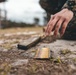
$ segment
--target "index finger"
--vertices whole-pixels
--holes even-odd
[[[51,15],[51,18],[47,25],[45,32],[46,36],[48,34],[47,31],[49,27],[50,23],[50,21],[51,23],[54,18],[54,15]]]

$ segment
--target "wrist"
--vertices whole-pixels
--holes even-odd
[[[68,9],[68,10],[73,17],[74,17],[74,12],[73,11]]]
[[[71,15],[75,16],[74,15],[74,12],[71,10],[67,8],[62,9],[63,12],[67,12],[67,11],[71,13]]]
[[[63,9],[66,13],[66,11],[70,11],[73,15],[74,16],[75,16],[74,11],[69,8],[63,8],[62,11]]]

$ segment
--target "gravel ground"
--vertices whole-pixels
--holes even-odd
[[[22,32],[13,34],[14,33],[8,34],[10,33],[4,34],[3,33],[0,37],[0,75],[76,75],[76,41],[59,40],[57,40],[51,43],[45,43],[41,42],[34,47],[26,51],[24,50],[17,49],[17,44],[24,41],[25,40],[26,40],[31,37],[37,35],[39,35],[39,33],[37,32],[32,31],[34,32],[29,32],[29,34],[23,32],[22,34]],[[43,46],[48,47],[50,48],[51,56],[49,60],[39,60],[33,59],[33,57],[35,54],[37,49],[40,48],[45,47]]]

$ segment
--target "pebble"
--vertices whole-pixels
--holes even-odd
[[[15,62],[10,65],[14,66],[18,66],[20,65],[27,64],[28,63],[28,59],[19,59],[15,60]]]

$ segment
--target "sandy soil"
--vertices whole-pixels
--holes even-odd
[[[23,50],[17,48],[17,44],[24,41],[33,36],[40,35],[42,31],[42,28],[26,28],[20,29],[22,28],[18,28],[16,29],[12,29],[0,30],[1,31],[0,34],[1,32],[0,39],[0,75],[76,75],[76,41],[61,40],[57,40],[51,43],[45,43],[41,42],[34,47],[28,50],[27,51]],[[33,58],[35,54],[37,49],[40,48],[44,47],[45,46],[50,48],[50,51],[51,55],[49,60],[39,60],[33,59]]]

